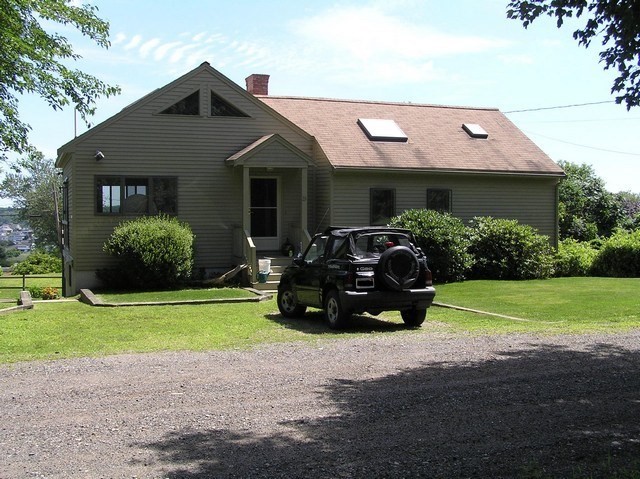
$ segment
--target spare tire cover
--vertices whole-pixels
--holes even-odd
[[[389,288],[393,290],[399,291],[410,288],[416,281],[419,275],[420,268],[416,254],[409,248],[405,246],[396,246],[388,249],[381,255],[378,267],[378,276],[380,281]]]

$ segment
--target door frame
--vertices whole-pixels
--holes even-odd
[[[259,175],[249,175],[249,200],[248,204],[249,214],[249,228],[250,230],[251,218],[250,219],[251,211],[251,181],[255,179],[260,180],[272,179],[276,181],[276,227],[277,235],[273,237],[257,237],[250,231],[251,238],[253,239],[257,251],[278,251],[280,248],[281,237],[282,199],[281,177],[278,175],[274,175],[270,174],[265,176]]]

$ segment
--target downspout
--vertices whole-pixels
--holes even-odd
[[[555,218],[554,225],[555,231],[553,245],[557,251],[559,244],[559,190],[561,179],[555,183]]]

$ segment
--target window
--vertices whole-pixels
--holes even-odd
[[[357,258],[361,259],[365,258],[378,257],[389,248],[396,246],[403,246],[410,247],[410,243],[408,239],[405,235],[395,234],[391,235],[387,233],[376,233],[374,234],[367,234],[359,236],[356,240],[354,253]]]
[[[210,105],[210,116],[216,116],[239,117],[248,117],[248,115],[232,105],[212,91],[210,91],[211,100]]]
[[[451,213],[451,197],[452,195],[451,190],[445,189],[427,189],[427,200],[426,204],[428,209],[437,211],[443,213]]]
[[[153,178],[151,196],[155,207],[158,212],[162,212],[170,214],[177,214],[177,179],[173,178],[157,177],[158,178]]]
[[[147,213],[149,208],[148,197],[148,179],[144,178],[126,178],[125,183],[124,196],[122,204],[123,213],[130,214],[142,214]]]
[[[97,213],[116,214],[120,213],[121,194],[120,189],[121,189],[120,178],[98,178],[96,182],[97,200]]]
[[[372,188],[370,191],[370,225],[387,225],[392,217],[395,216],[395,189],[382,189]]]
[[[200,94],[199,90],[186,97],[179,101],[173,105],[160,112],[161,114],[176,115],[200,115]]]
[[[488,138],[488,133],[478,124],[464,123],[462,126],[463,130],[472,138],[477,138],[484,139]]]
[[[96,177],[96,211],[100,214],[155,214],[160,213],[177,214],[177,178],[173,177]]]
[[[304,256],[304,261],[307,263],[312,263],[316,262],[323,257],[328,236],[318,236],[309,246]]]
[[[361,118],[356,121],[371,141],[404,142],[408,142],[408,137],[402,130],[394,120],[386,119],[365,119]]]

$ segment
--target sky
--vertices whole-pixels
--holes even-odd
[[[590,164],[609,190],[640,192],[640,108],[629,111],[609,93],[616,72],[604,70],[598,56],[600,44],[596,39],[588,50],[571,38],[577,23],[557,28],[554,18],[540,18],[525,30],[520,22],[506,18],[507,0],[311,0],[239,0],[232,2],[217,0],[96,0],[88,2],[98,7],[98,16],[110,23],[111,48],[102,49],[70,28],[51,24],[52,29],[68,38],[82,58],[71,65],[123,89],[119,96],[98,101],[96,114],[90,121],[94,125],[104,121],[144,95],[163,86],[206,61],[244,89],[246,77],[253,73],[270,74],[269,94],[299,96],[498,108],[554,160]],[[88,129],[79,118],[75,123],[73,109],[53,111],[38,97],[23,97],[20,101],[21,118],[32,126],[31,142],[48,157],[56,158],[56,149]]]

